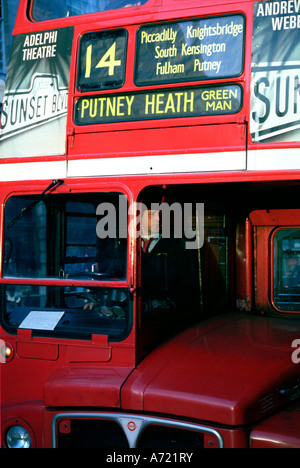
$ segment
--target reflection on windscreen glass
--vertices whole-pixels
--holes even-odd
[[[5,235],[3,276],[21,278],[48,278],[120,281],[126,279],[127,261],[127,202],[126,197],[118,193],[106,194],[52,195],[30,208],[34,203],[36,197],[13,197],[8,200],[5,211]],[[23,217],[19,215],[27,209]]]
[[[44,0],[34,0],[32,14],[34,20],[39,21],[45,21],[55,19],[99,12],[112,10],[134,6],[138,6],[144,4],[148,0],[54,0],[50,1]]]
[[[89,336],[93,333],[106,334],[113,338],[121,339],[128,330],[131,314],[131,304],[128,291],[124,289],[102,288],[66,287],[23,285],[8,285],[2,286],[5,303],[3,318],[4,324],[9,330],[28,329],[45,334],[53,333],[57,336],[68,336],[73,335],[81,337]]]

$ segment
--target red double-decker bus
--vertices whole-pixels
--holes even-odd
[[[296,0],[202,0],[83,0],[20,0],[1,115],[0,172],[0,240],[1,446],[7,448],[106,448],[106,461],[140,461],[122,458],[121,449],[145,450],[143,458],[152,461],[169,453],[173,461],[192,461],[200,448],[300,447],[299,420],[300,305],[299,108],[300,1]]]

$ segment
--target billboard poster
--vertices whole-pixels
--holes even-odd
[[[272,142],[291,142],[300,140],[300,0],[278,1],[258,1],[254,3],[253,45],[250,125],[252,141],[265,143]]]
[[[29,34],[17,35],[13,39],[11,59],[8,71],[3,104],[0,133],[0,158],[7,158],[58,155],[63,155],[66,151],[66,133],[68,94],[71,56],[73,36],[73,27]]]

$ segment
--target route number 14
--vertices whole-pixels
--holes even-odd
[[[116,41],[112,45],[103,56],[98,63],[95,68],[97,69],[102,68],[108,68],[108,76],[114,76],[116,67],[120,67],[122,64],[121,60],[116,60]],[[91,74],[92,66],[92,61],[93,45],[89,45],[87,48],[86,57],[86,63],[85,78],[90,78]]]
[[[108,31],[99,31],[88,33],[83,35],[80,42],[80,46],[79,69],[77,85],[80,92],[86,92],[109,89],[116,89],[122,87],[125,81],[127,46],[127,31],[123,29]]]

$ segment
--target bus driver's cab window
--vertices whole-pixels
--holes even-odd
[[[40,195],[12,196],[5,204],[5,240],[3,248],[3,277],[7,282],[0,291],[3,312],[2,323],[12,334],[29,323],[34,330],[37,326],[42,335],[72,336],[87,338],[93,333],[103,333],[118,339],[123,337],[128,333],[131,322],[131,297],[126,287],[127,269],[127,231],[119,222],[120,216],[127,228],[127,199],[123,194],[113,192],[103,193],[90,193],[49,195],[42,200]],[[109,207],[115,215],[111,237],[107,237],[103,231],[99,232],[99,219],[98,210],[100,206]],[[58,318],[54,328],[46,329],[44,324],[40,323],[43,317],[49,319]],[[120,213],[120,207],[124,207],[123,219]]]

